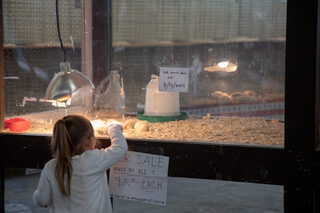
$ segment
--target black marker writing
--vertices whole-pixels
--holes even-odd
[[[184,88],[187,86],[183,83],[179,84],[177,82],[173,82],[167,81],[169,82],[164,82],[163,85],[165,89],[165,90],[179,88]]]

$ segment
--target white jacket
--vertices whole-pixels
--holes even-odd
[[[124,137],[120,125],[112,125],[108,130],[111,142],[111,146],[103,150],[93,149],[95,150],[88,150],[81,154],[72,157],[72,171],[70,195],[69,197],[63,196],[61,192],[55,177],[55,158],[47,162],[43,170],[42,170],[37,190],[33,193],[33,199],[36,204],[42,207],[48,206],[50,209],[50,213],[103,213],[111,213],[112,209],[106,172],[110,167],[124,156],[128,148]]]

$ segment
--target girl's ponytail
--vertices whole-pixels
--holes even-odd
[[[66,127],[64,120],[60,119],[54,126],[52,142],[51,144],[52,146],[51,148],[56,158],[56,164],[55,173],[58,184],[61,191],[64,196],[69,196],[70,194],[70,190],[72,170],[72,165],[71,161],[72,159],[71,152],[72,146],[72,142],[67,130]],[[66,174],[66,179],[67,181],[65,186],[64,178]]]
[[[85,151],[85,145],[87,140],[94,136],[94,131],[90,121],[85,118],[81,116],[72,115],[68,115],[56,122],[54,126],[52,139],[51,144],[51,150],[53,155],[56,159],[56,163],[55,174],[61,193],[65,196],[69,196],[70,194],[72,171],[72,157],[75,155],[79,155]],[[65,182],[65,177],[66,179],[66,185]]]

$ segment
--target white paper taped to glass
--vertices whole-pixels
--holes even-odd
[[[169,157],[165,156],[142,153],[138,152],[128,151],[123,158],[111,167],[109,181],[109,188],[111,197],[116,198],[129,200],[160,205],[166,205],[168,177],[168,171]]]
[[[189,68],[185,68],[167,67],[160,67],[159,86],[159,91],[174,92],[188,92],[189,74]]]

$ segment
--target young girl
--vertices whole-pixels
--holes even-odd
[[[91,213],[99,213],[101,212],[108,213],[112,212],[111,204],[107,179],[106,170],[123,157],[127,150],[127,144],[122,132],[122,127],[118,124],[111,124],[107,126],[107,134],[109,134],[111,142],[111,146],[103,150],[95,149],[96,141],[93,128],[89,120],[81,116],[69,115],[57,121],[54,127],[51,147],[54,158],[47,163],[42,171],[37,190],[34,192],[33,199],[40,207],[50,207],[50,212],[63,213],[82,213],[86,212]]]

